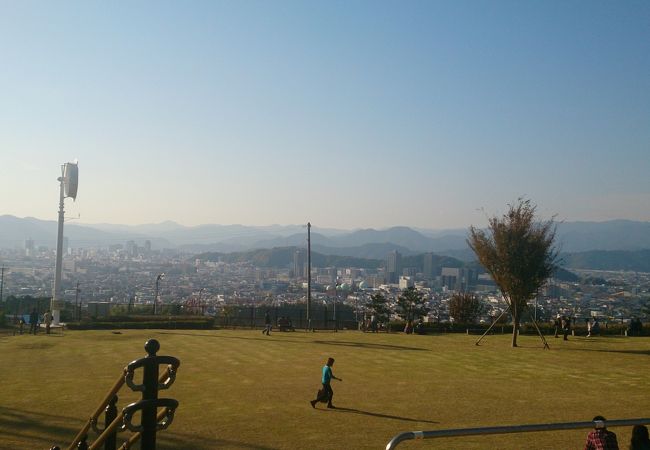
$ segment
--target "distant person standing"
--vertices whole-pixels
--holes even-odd
[[[558,313],[554,321],[554,326],[555,328],[554,333],[554,337],[557,338],[560,336],[558,334],[561,327],[561,315],[559,314]]]
[[[30,321],[30,334],[37,334],[39,316],[37,311],[36,308],[33,308],[32,312],[31,312],[29,317]]]
[[[593,323],[591,327],[590,334],[596,335],[600,335],[600,326],[599,319],[597,318],[595,318]]]
[[[602,416],[597,416],[592,419],[596,424],[596,428],[589,433],[585,445],[584,450],[619,450],[616,434],[606,429],[605,422],[606,419]]]
[[[343,379],[335,377],[332,371],[332,367],[335,361],[334,358],[329,357],[326,364],[322,370],[322,377],[321,381],[323,386],[321,391],[319,391],[319,396],[315,399],[309,402],[314,409],[317,402],[327,401],[327,408],[336,408],[332,403],[333,395],[333,391],[330,384],[331,380],[334,379],[341,381]]]
[[[568,335],[570,331],[571,320],[570,317],[566,316],[562,316],[561,320],[561,324],[563,333],[563,340],[568,340]]]
[[[263,334],[270,335],[270,332],[272,328],[272,324],[270,315],[268,309],[265,313],[265,329],[263,330]]]
[[[43,322],[45,323],[46,329],[46,334],[50,334],[50,329],[52,321],[52,315],[49,309],[45,312],[45,313],[43,317]]]

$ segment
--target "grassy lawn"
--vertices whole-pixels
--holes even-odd
[[[175,385],[160,396],[176,398],[181,403],[172,426],[158,435],[158,449],[382,449],[393,436],[403,431],[578,421],[586,421],[599,414],[612,419],[650,417],[650,338],[591,338],[549,339],[551,350],[543,350],[537,337],[521,336],[519,349],[509,348],[510,336],[491,336],[475,347],[476,336],[460,335],[425,336],[394,334],[365,334],[357,332],[275,333],[268,337],[259,330],[171,331],[124,330],[119,335],[108,331],[68,331],[65,335],[1,336],[0,449],[45,449],[56,443],[66,447],[115,381],[126,364],[145,355],[143,345],[148,338],[159,339],[162,355],[172,355],[182,360]],[[588,430],[410,441],[399,445],[399,449],[581,449]],[[320,385],[320,370],[328,356],[336,358],[334,373],[345,381],[333,382],[335,411],[308,405]],[[139,398],[125,386],[120,393],[119,408]],[[622,450],[629,442],[630,428],[615,428]]]

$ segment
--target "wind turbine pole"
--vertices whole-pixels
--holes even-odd
[[[55,272],[55,276],[50,307],[54,326],[60,324],[60,312],[64,305],[63,297],[61,291],[62,264],[63,242],[64,212],[64,199],[68,197],[76,199],[78,184],[78,166],[76,161],[73,163],[64,163],[61,167],[62,176],[57,179],[60,183],[60,197],[58,219],[57,251],[56,255]]]
[[[62,260],[63,238],[64,214],[64,177],[62,176],[58,179],[60,182],[60,199],[58,217],[58,226],[57,245],[55,269],[55,277],[52,295],[51,305],[50,307],[54,324],[57,325],[60,323],[60,312],[61,306],[59,300],[60,289],[62,273]]]

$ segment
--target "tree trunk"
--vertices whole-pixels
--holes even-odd
[[[517,347],[517,338],[519,329],[520,319],[519,313],[516,307],[514,307],[512,312],[513,316],[513,322],[512,343],[511,347]]]

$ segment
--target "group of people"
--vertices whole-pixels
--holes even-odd
[[[605,425],[605,418],[602,416],[597,416],[592,419],[597,424],[596,428],[589,433],[585,445],[585,450],[619,450],[618,441],[615,433],[608,430]],[[635,425],[632,430],[632,435],[629,447],[629,450],[650,450],[650,439],[648,429],[645,425]]]
[[[44,313],[42,317],[42,321],[36,308],[33,309],[29,316],[29,322],[30,328],[29,333],[35,335],[38,331],[40,323],[45,323],[46,333],[50,335],[51,325],[53,321],[53,317],[49,309]],[[19,324],[19,333],[23,335],[23,327],[25,323],[24,319],[21,317]]]
[[[291,319],[287,317],[282,316],[277,319],[277,326],[280,331],[292,331],[294,330]],[[270,313],[266,310],[264,319],[265,327],[262,333],[269,336],[272,329],[272,322]]]
[[[627,330],[628,334],[628,336],[641,336],[642,334],[643,326],[640,318],[633,318],[630,322],[630,323]]]
[[[560,336],[558,334],[561,329],[563,336],[563,340],[568,340],[568,336],[570,331],[571,325],[571,318],[568,316],[557,314],[555,321],[554,320],[555,330],[554,337],[557,338]]]

